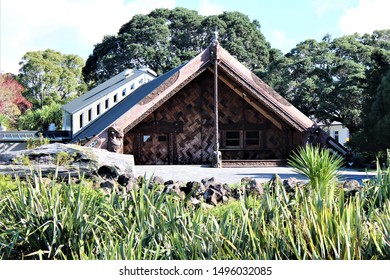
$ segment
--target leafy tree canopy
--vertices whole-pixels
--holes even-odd
[[[82,58],[76,55],[65,55],[53,50],[48,49],[44,51],[37,51],[27,52],[23,57],[20,63],[21,67],[19,71],[18,79],[25,89],[24,95],[35,105],[39,105],[41,108],[46,105],[56,102],[63,103],[73,96],[85,91],[86,87],[82,77],[82,69],[84,62]]]
[[[376,95],[376,89],[380,78],[386,71],[382,68],[378,69],[378,63],[375,59],[379,52],[386,56],[390,47],[390,30],[381,30],[371,34],[360,35],[356,34],[333,39],[328,34],[321,41],[311,40],[306,40],[300,43],[292,50],[284,56],[277,56],[271,63],[267,72],[262,74],[262,78],[272,86],[305,114],[325,123],[329,123],[333,121],[339,121],[349,128],[351,133],[357,132],[361,126],[365,115],[367,104],[370,104]]]
[[[106,36],[101,43],[95,45],[93,52],[89,57],[83,70],[84,78],[92,85],[99,83],[128,68],[136,69],[144,67],[148,67],[160,74],[168,71],[178,66],[192,58],[204,49],[211,43],[215,27],[218,27],[220,44],[253,71],[265,71],[268,64],[270,47],[260,30],[260,25],[258,21],[250,21],[248,17],[238,12],[225,12],[219,15],[207,16],[201,16],[195,11],[182,8],[176,8],[172,10],[166,9],[157,9],[146,15],[136,15],[128,22],[123,25],[116,36]]]
[[[22,93],[24,89],[22,85],[19,84],[11,74],[0,74],[0,116],[2,116],[0,119],[0,123],[4,124],[8,126],[13,126],[18,116],[23,113],[28,109],[32,107],[32,104],[23,97]]]
[[[28,110],[19,118],[18,123],[18,128],[22,130],[48,130],[50,123],[54,123],[57,129],[62,127],[62,122],[62,108],[61,110],[62,105],[58,103],[53,103],[49,105],[45,105],[41,108],[33,110],[32,109]]]

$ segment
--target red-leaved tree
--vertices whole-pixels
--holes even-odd
[[[23,97],[22,93],[24,89],[22,85],[16,80],[12,74],[0,74],[0,114],[3,120],[7,118],[11,125],[16,121],[17,117],[22,114],[28,109],[32,108],[32,104],[25,98]]]

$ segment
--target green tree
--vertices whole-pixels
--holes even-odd
[[[62,113],[61,104],[57,103],[53,103],[49,105],[45,105],[41,108],[33,110],[27,110],[26,113],[21,116],[18,120],[18,125],[19,129],[26,130],[48,130],[49,124],[54,123],[57,128],[60,128],[62,123]]]
[[[374,158],[380,153],[384,154],[385,150],[390,147],[389,135],[390,127],[390,116],[389,112],[390,100],[390,51],[383,49],[377,49],[372,53],[371,60],[371,64],[367,71],[367,87],[365,92],[366,96],[366,103],[363,109],[362,120],[362,124],[359,131],[352,140],[351,145],[357,150],[367,154],[368,158]]]
[[[374,147],[374,151],[381,151],[385,152],[390,146],[390,83],[390,71],[387,71],[378,87],[376,97],[371,107],[370,113],[367,120],[368,124],[367,127],[371,129],[368,132],[368,139],[370,144],[367,148],[373,149]]]
[[[19,71],[18,80],[25,87],[24,95],[35,105],[42,107],[45,105],[49,105],[54,102],[63,103],[74,96],[79,94],[86,90],[82,75],[82,69],[84,62],[82,58],[76,55],[65,55],[53,50],[48,49],[44,51],[39,51],[27,52],[23,57],[20,63],[21,67]]]
[[[333,59],[329,46],[329,41],[325,39],[319,43],[315,40],[307,40],[298,44],[297,46],[284,56],[277,56],[270,65],[268,71],[263,78],[287,99],[301,110],[305,115],[319,117],[320,102],[322,101],[322,97],[333,89],[332,80],[330,69]]]
[[[250,21],[247,16],[237,12],[226,12],[222,14],[205,17],[200,15],[195,11],[182,8],[176,8],[172,10],[166,9],[157,9],[146,15],[136,15],[128,22],[123,25],[116,36],[106,36],[101,43],[97,44],[86,62],[83,72],[86,81],[92,86],[109,78],[127,68],[137,69],[144,67],[148,67],[160,74],[168,71],[178,66],[192,58],[211,43],[216,26],[220,36],[219,40],[221,45],[245,64],[252,70],[264,71],[269,63],[269,46],[260,30],[260,25],[258,21]]]
[[[315,117],[319,121],[326,123],[337,121],[342,123],[353,133],[357,132],[361,126],[364,116],[365,108],[375,96],[376,86],[369,87],[369,76],[374,75],[375,63],[372,55],[378,50],[389,46],[389,32],[383,31],[378,31],[370,35],[366,34],[363,36],[356,34],[333,39],[328,34],[322,41],[308,40],[300,43],[292,50],[283,57],[278,56],[271,62],[267,72],[263,74],[263,78],[294,105],[307,115]],[[378,74],[374,80],[371,85],[378,85]]]
[[[32,104],[25,99],[22,95],[24,89],[22,85],[17,82],[12,74],[0,74],[0,123],[7,126],[9,128],[14,126],[16,121],[18,117],[22,114],[28,109],[32,107]]]

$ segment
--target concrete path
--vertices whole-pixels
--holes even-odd
[[[145,176],[148,178],[154,175],[162,177],[165,181],[169,180],[180,181],[200,181],[205,178],[215,177],[216,180],[224,183],[233,184],[239,184],[242,177],[249,177],[263,181],[268,181],[274,174],[278,174],[283,179],[291,177],[295,177],[299,179],[305,180],[306,178],[297,174],[290,167],[277,167],[237,168],[211,168],[210,166],[192,165],[135,165],[135,176]],[[350,169],[340,170],[344,180],[348,180],[355,179],[360,181],[372,177],[376,174],[372,172],[368,173],[360,172]]]

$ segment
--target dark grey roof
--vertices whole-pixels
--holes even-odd
[[[99,85],[77,98],[64,105],[62,108],[63,110],[73,114],[77,112],[110,93],[116,90],[132,80],[143,74],[148,73],[138,70],[125,70],[118,74],[112,78]]]
[[[109,111],[103,116],[90,123],[78,134],[73,137],[73,141],[83,140],[88,139],[98,134],[106,128],[113,124],[116,120],[124,114],[131,108],[141,101],[144,98],[181,69],[185,64],[184,64],[160,76],[141,86],[115,106],[115,109]]]

